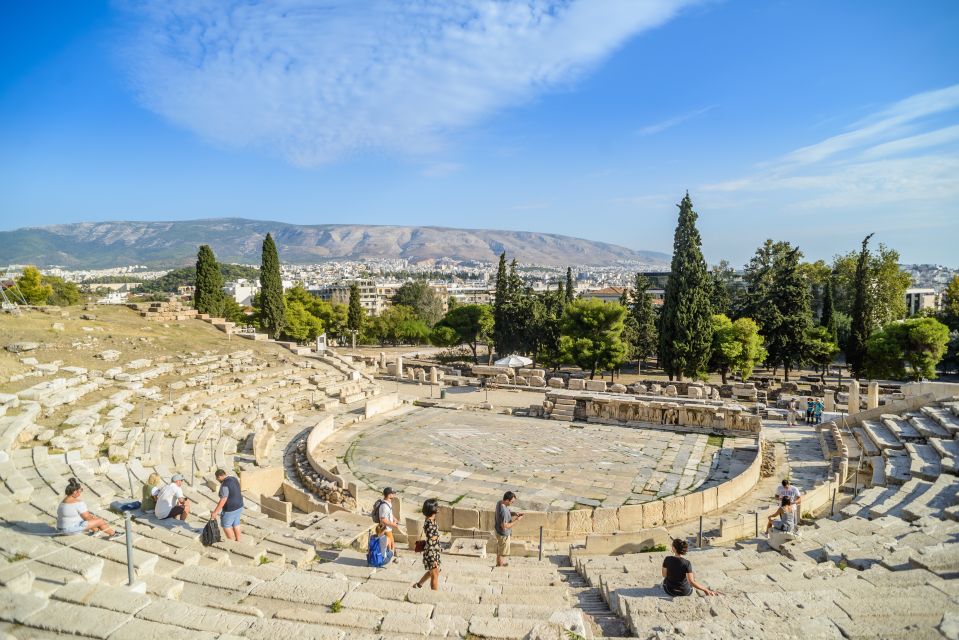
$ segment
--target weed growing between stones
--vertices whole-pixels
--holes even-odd
[[[647,547],[640,549],[640,553],[664,552],[668,550],[665,544],[658,544],[653,546]]]
[[[330,609],[331,613],[338,613],[342,611],[342,604],[340,600],[337,600],[330,604]]]

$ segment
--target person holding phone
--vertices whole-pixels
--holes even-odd
[[[494,523],[496,542],[496,567],[504,567],[509,565],[504,559],[509,556],[511,531],[514,525],[522,518],[524,514],[511,512],[510,507],[517,497],[513,491],[506,491],[502,500],[497,503],[495,510],[495,525]]]

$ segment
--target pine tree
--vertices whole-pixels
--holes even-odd
[[[268,335],[278,338],[285,324],[285,307],[279,260],[276,246],[270,233],[268,233],[262,245],[260,276],[261,291],[260,296],[260,319],[261,325]]]
[[[566,276],[566,289],[565,287],[566,302],[572,302],[575,297],[575,288],[572,275],[571,267],[568,266]]]
[[[347,322],[347,328],[352,332],[354,348],[355,344],[356,335],[362,331],[364,315],[363,309],[361,305],[359,286],[355,282],[350,285],[349,292],[349,300]]]
[[[660,325],[659,345],[660,363],[671,380],[675,375],[681,380],[683,376],[694,377],[705,371],[711,349],[712,331],[710,295],[711,285],[705,261],[701,251],[701,237],[695,225],[698,215],[693,210],[688,191],[679,206],[679,218],[675,233],[671,271],[666,287]]]
[[[822,310],[820,318],[820,326],[824,327],[828,330],[833,342],[837,342],[837,331],[835,325],[834,315],[835,311],[831,279],[827,279],[824,286],[823,295]]]
[[[196,278],[194,294],[194,307],[200,313],[207,314],[213,317],[223,317],[225,305],[225,297],[223,289],[223,279],[213,251],[208,245],[202,245],[199,249],[197,256],[196,268]]]
[[[853,281],[853,292],[854,296],[851,313],[852,319],[851,331],[846,350],[846,360],[854,376],[859,377],[864,374],[868,339],[871,332],[870,321],[871,311],[869,303],[870,297],[868,289],[870,281],[869,267],[870,259],[868,243],[873,234],[869,234],[863,239],[861,250],[857,260],[855,273]]]
[[[810,327],[810,292],[809,285],[800,268],[800,252],[798,248],[789,251],[777,263],[773,273],[773,281],[769,291],[770,313],[770,324],[764,336],[766,340],[769,361],[775,364],[782,364],[785,372],[785,381],[789,381],[789,372],[801,363],[804,355],[807,332]]]
[[[634,330],[632,345],[634,354],[641,362],[655,351],[658,340],[655,312],[652,305],[652,298],[647,292],[651,284],[648,278],[643,273],[637,273],[634,280],[634,284],[629,296],[629,302],[627,306]]]

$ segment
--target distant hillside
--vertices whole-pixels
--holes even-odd
[[[570,264],[606,265],[625,260],[643,262],[655,267],[668,265],[669,255],[650,251],[636,251],[616,245],[559,235],[528,232],[459,229],[435,227],[348,225],[302,225],[240,219],[208,219],[170,222],[117,222],[83,223],[19,229],[0,233],[0,265],[15,264],[59,265],[70,268],[104,268],[134,264],[153,266],[174,266],[192,263],[200,244],[210,244],[221,262],[259,263],[262,239],[267,232],[273,232],[282,261],[288,263],[308,263],[334,259],[406,258],[412,260],[446,258],[492,262],[504,251],[523,262],[560,266]]]

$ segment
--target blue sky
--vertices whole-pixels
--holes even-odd
[[[741,265],[766,237],[794,241],[814,260],[854,249],[866,232],[900,251],[904,262],[959,262],[959,43],[959,2],[586,0],[554,2],[277,0],[268,4],[231,0],[97,3],[41,2],[5,3],[0,11],[0,229],[97,220],[163,220],[232,216],[293,222],[437,225],[553,232],[670,252],[678,200],[688,188],[699,213],[706,259]]]

